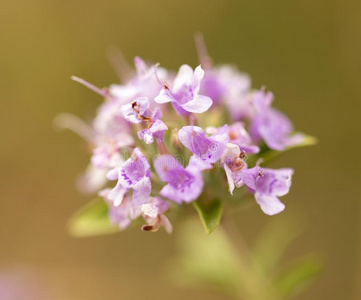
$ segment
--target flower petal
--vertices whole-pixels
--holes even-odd
[[[160,216],[161,220],[161,225],[163,225],[167,233],[171,234],[173,229],[172,226],[171,222],[169,220],[165,215],[162,215]]]
[[[192,100],[185,103],[181,105],[180,106],[185,110],[192,113],[202,113],[206,111],[211,107],[213,102],[212,101],[209,97],[201,95],[196,95]]]
[[[174,80],[172,90],[175,94],[176,93],[186,85],[187,86],[192,87],[193,85],[193,69],[188,65],[185,64],[180,67],[180,68],[177,75]]]
[[[168,92],[163,89],[159,92],[159,93],[154,99],[155,102],[160,104],[170,102],[174,100],[169,93],[170,92]]]
[[[168,180],[168,172],[175,169],[179,169],[183,170],[184,168],[183,167],[176,158],[170,155],[162,155],[157,157],[154,161],[154,167],[159,177],[162,181],[167,182]]]
[[[233,195],[233,191],[235,187],[235,184],[233,179],[232,172],[229,167],[228,167],[225,163],[224,168],[226,175],[229,187],[229,191],[231,195]]]
[[[285,205],[277,198],[278,197],[265,195],[266,194],[255,193],[255,197],[256,201],[260,206],[263,212],[268,215],[273,215],[277,214],[281,212],[285,209]]]
[[[108,199],[113,201],[115,207],[121,204],[123,200],[124,196],[127,191],[127,189],[126,189],[118,182],[115,187],[111,190],[107,196]]]
[[[134,205],[138,205],[137,206],[141,205],[145,203],[149,200],[149,198],[151,191],[151,182],[149,178],[148,177],[144,177],[144,178],[134,185],[133,190],[133,196],[132,198]]]

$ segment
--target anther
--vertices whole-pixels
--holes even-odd
[[[241,150],[240,154],[239,155],[240,158],[243,159],[245,158],[247,153],[246,152],[245,150]]]
[[[163,81],[161,82],[164,88],[165,89],[169,91],[169,84],[165,81]]]
[[[151,225],[143,225],[142,227],[142,231],[147,231],[154,232],[158,231],[161,225],[160,218],[159,214],[156,218],[155,223]]]

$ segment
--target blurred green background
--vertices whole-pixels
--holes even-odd
[[[313,250],[324,257],[325,267],[323,274],[312,288],[297,299],[361,299],[359,254],[360,236],[360,187],[359,162],[360,130],[359,119],[361,90],[359,83],[361,60],[361,2],[328,0],[278,1],[220,1],[204,0],[192,1],[134,0],[130,1],[2,0],[0,6],[1,141],[0,158],[1,162],[0,239],[0,290],[13,286],[28,293],[27,299],[197,299],[229,299],[221,294],[196,290],[184,290],[173,287],[162,274],[161,263],[173,254],[175,235],[142,233],[137,227],[117,235],[77,240],[68,236],[65,225],[69,216],[91,198],[79,195],[74,186],[75,177],[85,169],[88,159],[83,142],[73,134],[56,132],[52,127],[53,117],[61,112],[69,112],[88,119],[101,101],[100,97],[70,80],[71,75],[80,76],[101,87],[118,80],[108,63],[106,53],[109,46],[118,46],[130,61],[136,55],[174,69],[184,62],[196,67],[197,59],[192,35],[199,30],[204,34],[209,52],[216,63],[231,62],[251,75],[255,89],[265,85],[276,94],[275,105],[289,115],[297,129],[319,137],[319,146],[295,150],[273,164],[277,167],[293,167],[296,171],[291,192],[285,199],[288,208],[274,220],[293,219],[304,232],[287,253],[288,259]],[[238,225],[249,242],[271,218],[262,213],[256,205],[238,215]]]

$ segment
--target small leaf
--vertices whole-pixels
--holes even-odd
[[[216,228],[219,224],[221,219],[222,213],[222,202],[220,199],[216,199],[212,201],[207,202],[200,199],[196,200],[198,201],[193,202],[193,204],[197,211],[202,222],[204,228],[207,234],[211,234]]]
[[[293,263],[289,268],[285,270],[279,278],[276,284],[279,290],[282,295],[288,298],[296,295],[300,293],[306,289],[320,272],[322,268],[322,264],[319,258],[313,257],[306,257],[299,259]]]
[[[104,200],[100,198],[97,198],[82,208],[71,217],[68,224],[68,229],[71,235],[75,237],[84,237],[100,235],[108,234],[117,232],[121,229],[111,224],[108,215],[108,207]]]

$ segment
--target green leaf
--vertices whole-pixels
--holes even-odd
[[[204,228],[207,234],[211,234],[216,228],[219,224],[221,219],[223,209],[222,208],[222,202],[220,199],[216,199],[212,201],[206,201],[199,199],[197,201],[193,202],[193,204],[197,211],[202,222]]]
[[[299,259],[283,272],[276,283],[279,290],[282,295],[288,298],[297,295],[303,291],[312,283],[315,278],[320,272],[322,268],[322,264],[319,258],[313,257],[303,257],[305,258]]]
[[[100,235],[108,234],[117,232],[121,229],[111,224],[108,215],[108,207],[104,200],[100,198],[97,198],[82,208],[71,217],[68,224],[68,229],[71,235],[75,237],[84,237]]]
[[[264,163],[269,161],[281,155],[290,150],[303,147],[310,146],[317,144],[318,141],[316,137],[305,135],[304,141],[302,143],[291,146],[282,151],[276,151],[268,148],[268,147],[259,153],[258,158],[262,158]]]

